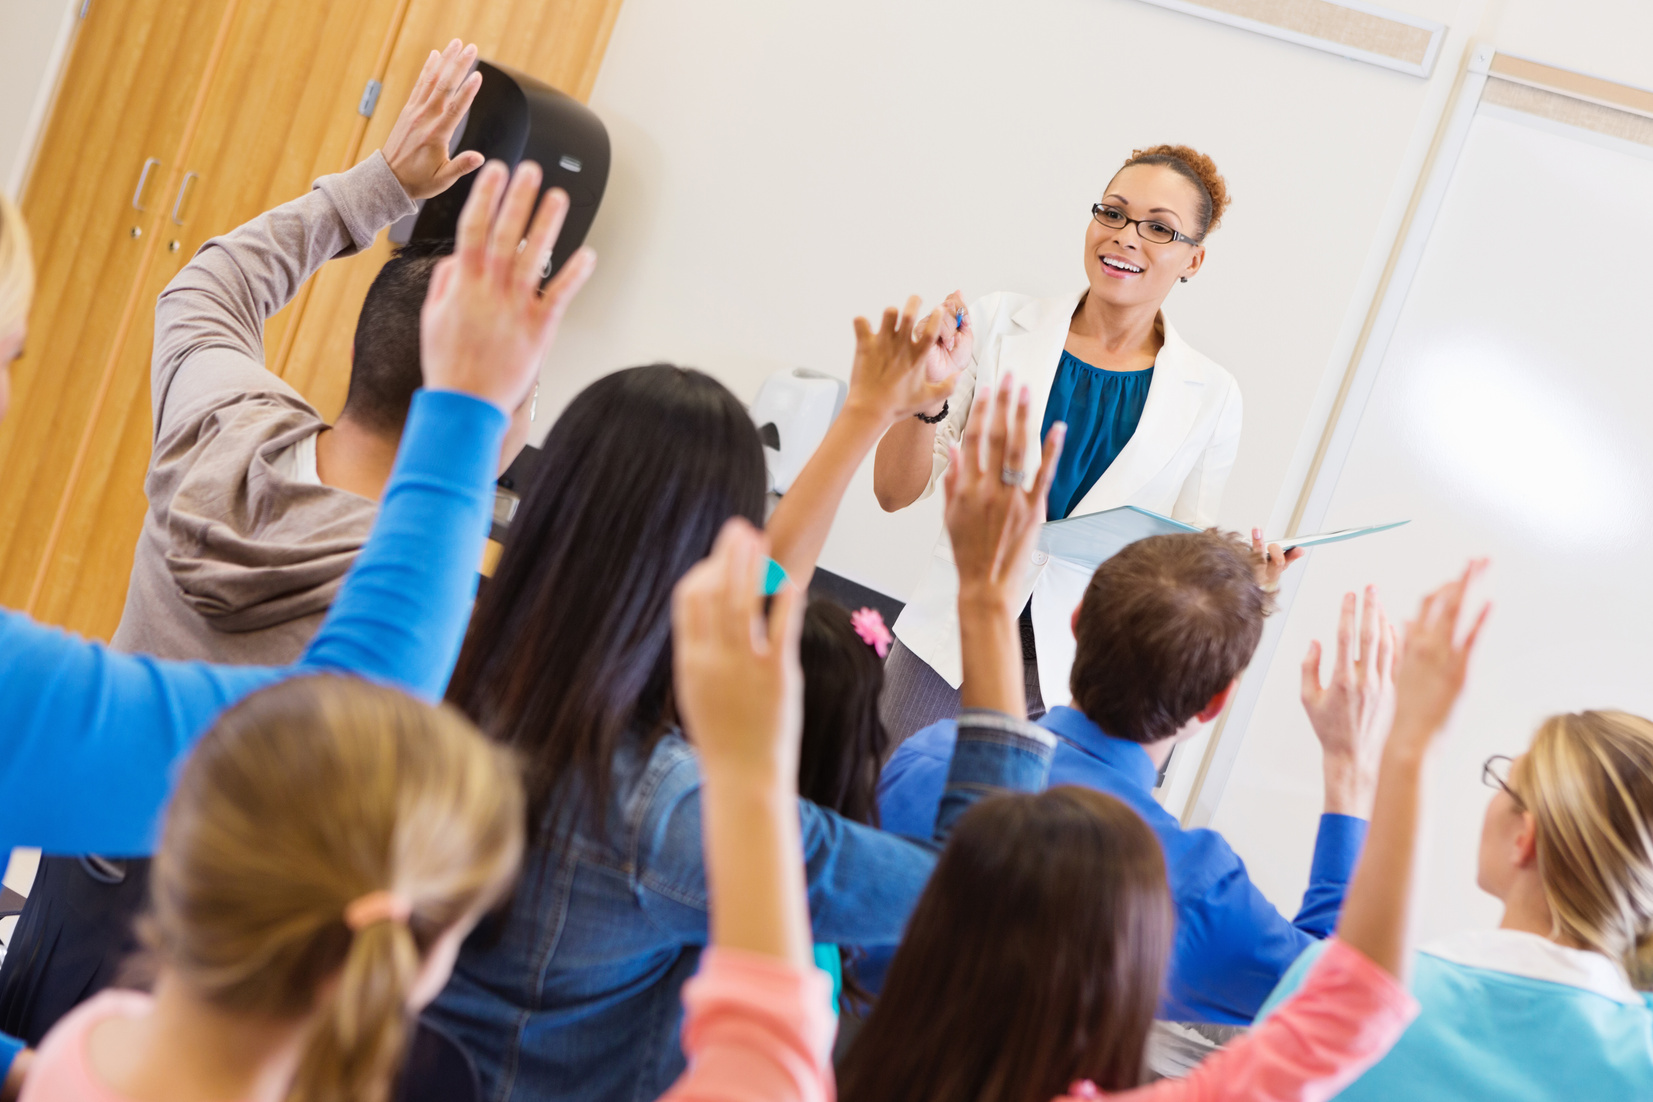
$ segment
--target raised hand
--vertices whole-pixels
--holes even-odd
[[[482,81],[480,72],[466,74],[476,59],[477,48],[454,38],[444,50],[431,52],[411,93],[382,148],[384,158],[411,199],[423,199],[441,193],[462,176],[479,168],[485,161],[481,153],[468,150],[450,159],[448,153],[454,131],[473,101]]]
[[[672,606],[674,697],[680,720],[698,753],[703,785],[699,793],[713,946],[776,956],[802,968],[812,961],[797,797],[798,748],[802,729],[802,675],[797,654],[805,599],[795,585],[785,585],[764,615],[760,587],[768,548],[767,539],[740,518],[726,522],[709,557],[688,571],[675,587]]]
[[[1492,606],[1485,602],[1459,641],[1465,594],[1470,585],[1484,573],[1488,559],[1471,560],[1462,576],[1424,597],[1417,618],[1407,625],[1396,678],[1395,719],[1391,739],[1424,748],[1446,724],[1464,685],[1469,657]]]
[[[768,539],[741,518],[727,520],[708,558],[689,570],[674,588],[672,613],[675,702],[687,736],[700,752],[704,770],[733,767],[796,784],[797,756],[802,720],[802,676],[797,653],[804,604],[795,585],[784,584],[765,616],[761,585],[768,556]]]
[[[958,373],[955,369],[933,378],[928,364],[944,320],[940,309],[934,311],[921,323],[915,322],[920,299],[913,295],[899,312],[894,308],[885,309],[879,329],[875,333],[866,318],[855,318],[856,349],[846,407],[863,410],[887,426],[932,407],[938,408],[950,396]]]
[[[1323,751],[1327,813],[1368,817],[1382,749],[1393,718],[1395,695],[1395,668],[1399,650],[1398,632],[1387,618],[1373,586],[1367,586],[1360,612],[1357,652],[1355,644],[1357,625],[1355,593],[1344,595],[1330,683],[1321,684],[1322,647],[1318,640],[1311,643],[1302,667],[1302,703]]]
[[[1252,532],[1252,551],[1257,557],[1256,576],[1259,587],[1271,591],[1278,587],[1279,580],[1286,568],[1306,554],[1305,549],[1298,547],[1283,552],[1280,543],[1270,543],[1265,549],[1260,529],[1254,528]]]
[[[1026,453],[1031,392],[1023,385],[1013,400],[1014,378],[1007,372],[1000,380],[996,396],[990,391],[979,392],[960,444],[954,444],[945,478],[946,522],[951,538],[961,593],[986,591],[1005,601],[1015,600],[1045,513],[1048,495],[1067,426],[1057,423],[1045,439],[1039,473],[1031,488],[1024,489],[1024,472],[1018,468]]]
[[[454,255],[442,259],[434,270],[421,321],[421,351],[426,387],[462,391],[491,402],[509,414],[526,399],[567,307],[593,270],[596,255],[586,246],[577,251],[541,292],[540,277],[567,214],[568,198],[560,189],[551,189],[534,208],[542,176],[538,165],[524,161],[508,181],[506,167],[498,161],[486,165],[478,176],[458,222]]]

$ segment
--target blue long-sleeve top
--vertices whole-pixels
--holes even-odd
[[[494,405],[456,392],[419,391],[414,399],[377,522],[318,634],[298,662],[287,667],[232,667],[131,656],[40,624],[19,613],[0,611],[0,849],[26,844],[57,853],[146,854],[152,850],[158,813],[169,792],[176,764],[222,709],[258,689],[290,676],[329,672],[354,674],[402,687],[426,699],[437,700],[445,690],[468,620],[491,513],[492,484],[507,420]]]
[[[1141,744],[1110,736],[1078,710],[1063,706],[1053,709],[1038,722],[1058,739],[1049,784],[1076,784],[1113,795],[1136,811],[1154,831],[1162,845],[1176,914],[1176,933],[1159,1016],[1168,1020],[1249,1024],[1281,977],[1301,953],[1332,933],[1367,830],[1365,819],[1327,813],[1321,817],[1308,886],[1299,913],[1288,921],[1249,880],[1244,863],[1219,834],[1207,829],[1186,829],[1152,796],[1158,772]],[[885,829],[903,833],[934,817],[956,738],[953,722],[945,720],[917,733],[897,750],[883,772],[880,787],[880,820]]]

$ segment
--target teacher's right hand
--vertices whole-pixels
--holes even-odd
[[[927,374],[931,381],[938,382],[953,375],[969,366],[973,353],[974,333],[967,307],[960,293],[956,290],[944,300],[941,308],[943,315],[941,327],[926,363]]]

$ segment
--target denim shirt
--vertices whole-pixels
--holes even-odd
[[[1049,776],[1051,785],[1074,784],[1105,792],[1130,806],[1152,827],[1164,850],[1169,885],[1177,911],[1175,937],[1159,1016],[1170,1020],[1248,1025],[1278,980],[1301,953],[1334,931],[1348,883],[1366,835],[1366,820],[1334,813],[1321,816],[1307,890],[1298,914],[1288,921],[1250,881],[1244,863],[1219,834],[1207,829],[1186,829],[1152,796],[1158,771],[1140,744],[1110,736],[1078,710],[1061,705],[1038,721],[1060,740]],[[933,815],[953,741],[952,723],[944,721],[918,732],[899,747],[883,771],[880,789],[880,819],[890,830],[902,830]],[[879,984],[889,951],[873,949],[861,973],[864,983]]]
[[[690,745],[675,731],[650,746],[640,737],[627,742],[615,759],[604,834],[578,824],[560,833],[541,830],[525,860],[523,875],[507,913],[480,926],[461,950],[452,981],[427,1014],[461,1041],[477,1062],[485,1101],[567,1099],[588,1102],[648,1102],[664,1093],[685,1067],[679,1043],[681,985],[694,974],[708,935],[707,891],[703,861],[698,763]],[[992,712],[968,711],[960,715],[958,743],[928,838],[904,838],[859,824],[800,799],[803,850],[814,940],[837,944],[894,943],[898,938],[951,828],[971,804],[998,791],[1039,791],[1045,786],[1056,740],[1035,725]]]

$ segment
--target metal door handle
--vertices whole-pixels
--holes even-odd
[[[132,205],[135,210],[141,211],[145,209],[142,199],[148,180],[153,169],[161,164],[160,160],[152,157],[145,160],[132,200]]]
[[[187,173],[182,182],[172,210],[171,218],[174,224],[181,226],[183,223],[180,213],[192,180],[198,179],[198,174],[192,171]]]

